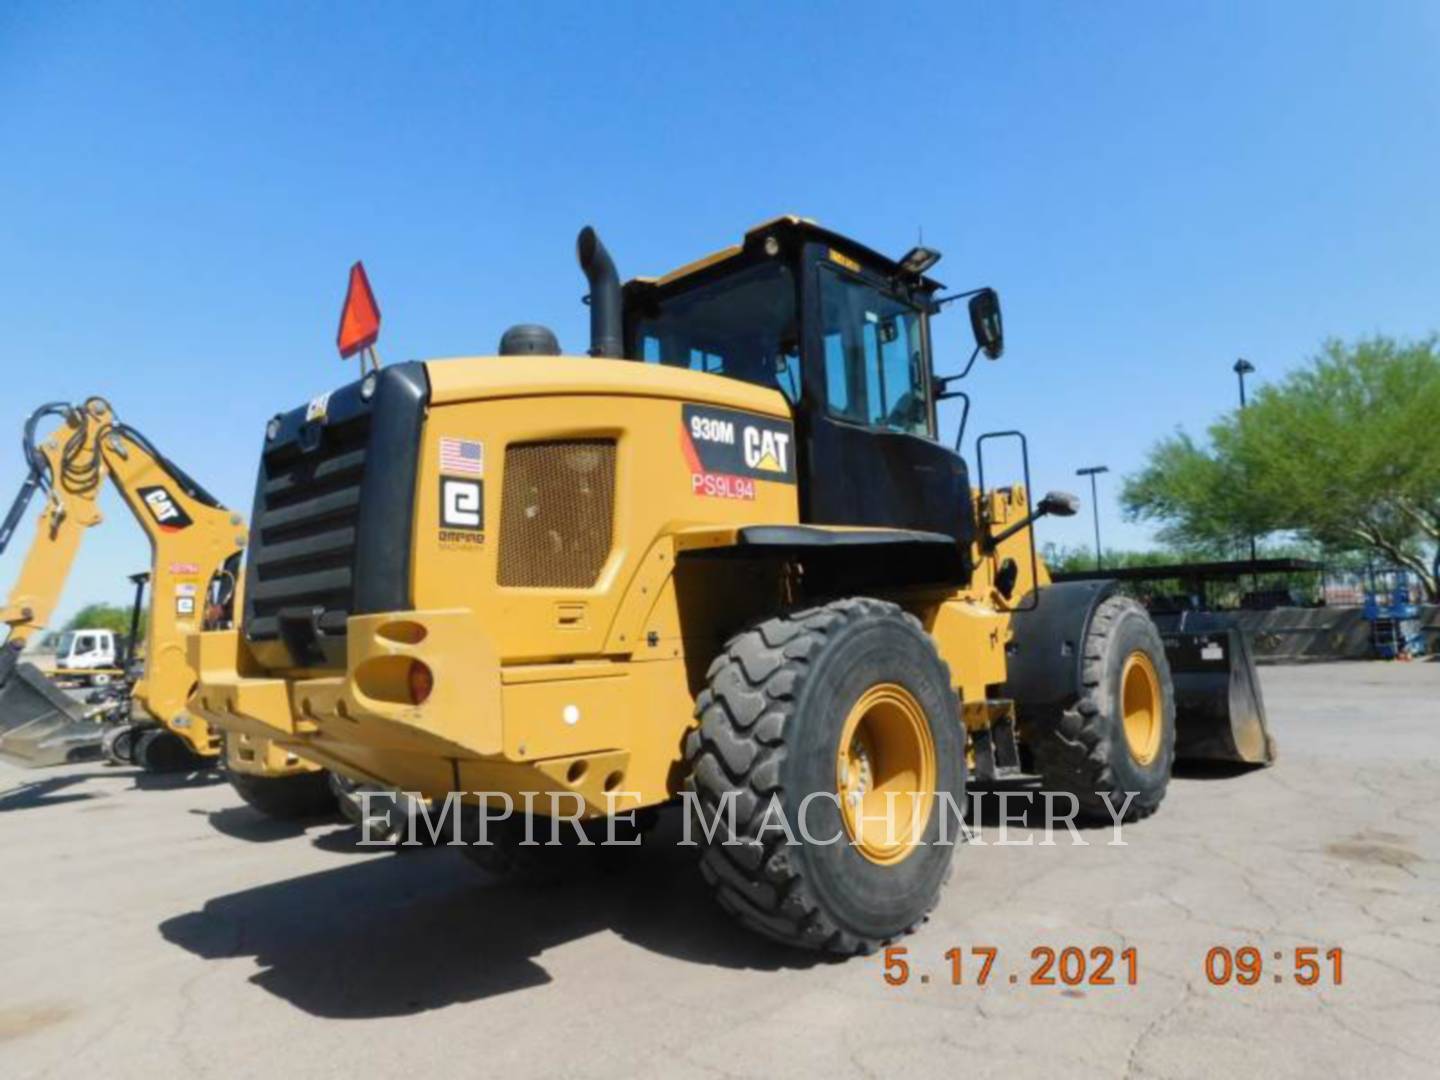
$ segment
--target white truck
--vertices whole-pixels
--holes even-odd
[[[56,642],[52,678],[68,681],[72,679],[95,685],[103,685],[119,674],[118,668],[122,654],[121,637],[109,629],[92,629],[65,630]]]

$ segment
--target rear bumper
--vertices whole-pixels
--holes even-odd
[[[225,768],[228,772],[260,777],[269,779],[316,771],[318,767],[302,758],[291,749],[286,749],[271,741],[248,734],[236,732],[227,737],[224,746]]]
[[[509,797],[520,807],[526,800],[565,795],[560,811],[594,816],[661,802],[670,797],[684,731],[690,722],[690,701],[682,662],[614,663],[602,661],[536,664],[503,669],[480,620],[470,610],[427,610],[353,616],[347,622],[345,672],[283,677],[259,670],[239,631],[207,632],[190,637],[190,660],[200,678],[189,707],[223,731],[267,740],[349,777],[441,799],[452,791]],[[405,672],[413,659],[431,668],[434,689],[422,706],[407,702]],[[541,800],[533,806],[541,814],[549,803]]]
[[[271,676],[256,670],[238,631],[208,632],[190,637],[191,661],[200,677],[190,705],[220,727],[289,742],[348,734],[398,750],[427,751],[448,756],[482,756],[499,751],[498,664],[468,612],[432,611],[356,616],[347,621],[346,674],[290,678]],[[404,667],[412,658],[428,664],[434,676],[434,693],[422,707],[400,700],[406,689]]]

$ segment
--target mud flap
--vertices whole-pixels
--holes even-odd
[[[1229,617],[1215,612],[1188,612],[1152,615],[1162,635],[1176,695],[1176,761],[1218,761],[1262,765],[1274,763],[1275,743],[1267,728],[1263,699],[1253,655],[1243,631]]]
[[[104,726],[88,717],[85,707],[58,689],[32,664],[19,662],[17,651],[7,648],[0,651],[0,757],[23,767],[37,768],[100,758]]]

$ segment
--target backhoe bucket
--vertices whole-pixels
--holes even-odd
[[[59,690],[32,664],[18,662],[18,654],[11,649],[0,650],[0,758],[25,767],[37,768],[99,758],[103,726],[88,717],[83,706]]]
[[[1276,745],[1267,728],[1262,694],[1252,654],[1244,634],[1226,615],[1210,612],[1185,612],[1152,616],[1164,640],[1175,689],[1177,737],[1176,761],[1219,761],[1260,765],[1273,763]]]

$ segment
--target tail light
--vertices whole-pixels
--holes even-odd
[[[409,667],[407,680],[409,695],[411,703],[418,706],[424,703],[429,697],[433,690],[433,673],[427,665],[419,661],[412,661]]]

